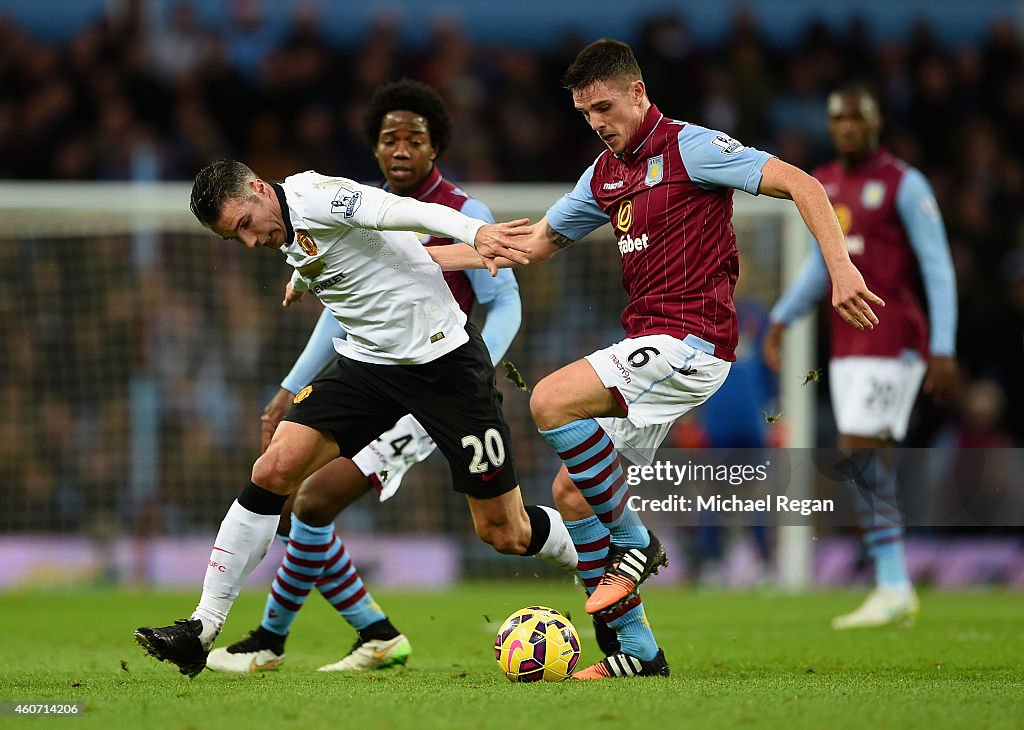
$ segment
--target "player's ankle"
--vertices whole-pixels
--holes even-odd
[[[209,650],[212,646],[220,632],[224,623],[206,614],[206,612],[198,609],[191,617],[194,620],[199,620],[202,626],[201,631],[198,637],[201,644],[204,649]]]
[[[283,654],[288,634],[280,634],[265,628],[262,625],[257,628],[256,633],[262,645],[278,654]]]
[[[360,639],[364,641],[377,640],[382,640],[387,641],[395,638],[401,634],[392,624],[386,617],[358,631]]]

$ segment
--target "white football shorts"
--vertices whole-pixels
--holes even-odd
[[[705,401],[718,390],[725,380],[732,364],[714,356],[712,344],[690,334],[683,341],[671,336],[658,334],[626,339],[585,357],[597,373],[601,381],[627,411],[627,416],[620,418],[597,418],[598,423],[605,429],[618,451],[635,463],[649,464],[676,419]]]
[[[411,466],[424,460],[435,450],[436,445],[420,423],[411,415],[407,414],[397,421],[393,427],[365,447],[353,457],[353,461],[362,472],[373,480],[379,491],[379,501],[384,502],[396,493],[405,474]]]
[[[907,433],[910,416],[927,367],[918,353],[909,350],[902,357],[855,356],[831,359],[830,364],[830,392],[838,433],[847,435],[903,441]]]

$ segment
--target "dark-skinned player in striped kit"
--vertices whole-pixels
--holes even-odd
[[[904,525],[898,506],[893,445],[905,438],[914,403],[923,380],[925,392],[941,398],[954,384],[957,372],[955,353],[957,306],[955,275],[941,216],[931,188],[922,174],[888,152],[879,142],[882,119],[877,101],[866,88],[855,85],[835,91],[828,99],[829,130],[839,158],[815,170],[836,211],[852,260],[862,269],[887,304],[885,320],[871,333],[852,331],[833,319],[830,331],[829,383],[841,450],[856,453],[861,475],[855,484],[858,519],[864,545],[875,566],[875,587],[858,609],[833,619],[832,627],[841,630],[914,623],[920,606],[908,574],[903,543]],[[827,286],[827,272],[814,246],[799,274],[770,313],[771,324],[763,345],[766,364],[778,371],[782,336],[786,326],[817,305]],[[923,310],[916,290],[919,276],[926,296],[928,315]]]

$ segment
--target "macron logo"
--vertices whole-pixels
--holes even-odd
[[[603,190],[614,190],[622,188],[624,185],[624,181],[618,181],[610,183],[605,183],[603,186]]]

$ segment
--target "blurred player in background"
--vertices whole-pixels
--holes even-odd
[[[187,677],[199,674],[246,577],[264,557],[274,537],[287,496],[316,471],[341,455],[350,459],[409,412],[417,418],[449,462],[454,490],[464,493],[478,536],[501,553],[535,556],[572,571],[577,565],[576,550],[556,510],[523,504],[511,448],[510,435],[488,350],[413,230],[470,243],[492,260],[498,255],[524,261],[508,244],[525,230],[525,220],[489,225],[452,209],[311,171],[290,176],[279,184],[268,183],[239,161],[218,161],[201,170],[192,186],[191,209],[200,222],[225,239],[241,241],[247,248],[279,248],[294,270],[285,301],[297,301],[305,291],[313,291],[348,333],[347,339],[334,339],[338,356],[299,392],[221,524],[208,563],[201,600],[191,617],[163,627],[139,627],[134,639],[152,656],[175,664]],[[333,540],[333,529],[326,529],[320,546],[306,545],[313,552],[327,551]]]
[[[925,392],[941,397],[953,386],[957,372],[955,354],[957,295],[953,267],[942,220],[930,186],[921,173],[890,154],[878,144],[882,120],[876,99],[862,87],[853,86],[833,92],[828,99],[829,130],[839,158],[815,171],[835,209],[852,260],[887,304],[884,320],[870,332],[852,331],[833,318],[831,329],[830,389],[841,449],[873,449],[863,472],[874,484],[858,485],[858,516],[865,546],[875,565],[876,587],[857,610],[833,619],[833,628],[846,629],[913,622],[919,603],[908,576],[903,547],[903,526],[896,499],[896,481],[891,446],[906,437],[910,415],[923,378]],[[774,371],[779,369],[781,337],[786,326],[813,308],[827,289],[828,271],[814,246],[803,269],[770,313],[771,324],[764,346],[765,361]],[[916,291],[919,274],[928,304],[928,317],[923,313]]]
[[[670,669],[649,628],[637,587],[666,560],[664,549],[629,505],[630,494],[617,452],[647,464],[677,418],[709,398],[726,378],[737,343],[737,318],[731,295],[739,272],[732,218],[733,189],[793,200],[820,243],[834,284],[833,304],[844,319],[856,329],[869,329],[878,321],[870,305],[882,302],[870,292],[846,252],[841,232],[821,184],[799,169],[715,131],[665,117],[649,100],[638,64],[629,45],[604,38],[583,48],[562,79],[577,109],[608,148],[581,177],[574,190],[556,202],[526,240],[510,243],[533,261],[544,260],[610,221],[615,229],[629,301],[622,317],[627,339],[556,371],[537,384],[530,403],[540,433],[564,461],[552,489],[580,557],[578,570],[590,595],[585,608],[619,630],[620,650],[574,675],[577,679],[667,675]],[[479,264],[471,253],[452,246],[433,253],[444,269]]]
[[[284,645],[291,626],[313,585],[359,634],[353,647],[341,660],[319,668],[321,672],[377,669],[405,663],[411,652],[410,642],[396,629],[366,589],[333,523],[340,512],[374,488],[382,502],[395,494],[406,471],[434,451],[436,446],[419,422],[409,414],[351,459],[337,458],[304,481],[285,507],[291,514],[290,532],[286,513],[279,531],[289,537],[287,550],[269,592],[260,626],[243,640],[211,652],[207,666],[216,671],[244,673],[273,669],[285,660]],[[495,221],[488,208],[442,176],[436,163],[451,141],[452,123],[438,92],[419,82],[404,80],[378,88],[371,100],[363,124],[364,138],[374,153],[384,177],[384,189],[401,196],[441,204],[488,223]],[[469,317],[475,302],[486,307],[486,321],[481,334],[494,364],[500,361],[518,331],[521,321],[521,300],[513,271],[504,269],[495,277],[482,270],[445,272],[444,277],[463,312]],[[294,398],[336,354],[332,339],[347,336],[326,307],[304,350],[262,416],[263,451]],[[426,246],[453,243],[451,238],[420,236]]]

